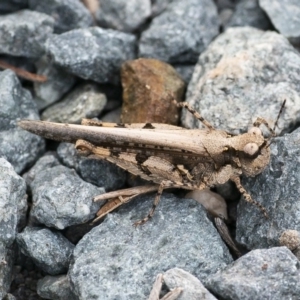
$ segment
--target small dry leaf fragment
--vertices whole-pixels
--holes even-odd
[[[121,77],[123,89],[123,104],[121,118],[122,123],[139,123],[156,122],[177,125],[179,120],[179,109],[172,103],[173,97],[178,100],[182,100],[185,89],[185,84],[176,71],[172,66],[156,59],[150,59],[140,58],[140,59],[128,61],[123,64],[121,70]]]
[[[208,189],[203,189],[205,190],[195,190],[187,193],[185,197],[185,198],[189,198],[193,199],[202,204],[209,213],[216,217],[221,217],[226,220],[228,219],[227,210],[227,206],[226,202],[223,197],[213,192]]]
[[[6,62],[2,60],[0,60],[0,69],[9,69],[15,72],[17,76],[18,76],[27,80],[35,82],[39,82],[42,83],[47,81],[47,77],[46,76],[33,73],[27,71],[23,69],[15,67],[16,66],[11,65]]]

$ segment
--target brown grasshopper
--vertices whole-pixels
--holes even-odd
[[[258,118],[251,129],[246,133],[238,135],[233,135],[225,131],[216,129],[196,112],[186,102],[180,103],[176,102],[178,106],[188,109],[195,117],[205,125],[206,129],[185,129],[180,127],[164,124],[125,124],[103,123],[98,121],[83,119],[81,125],[66,124],[29,120],[20,121],[19,126],[31,132],[53,140],[75,143],[75,147],[81,154],[107,160],[132,173],[154,184],[149,190],[158,190],[152,208],[145,218],[134,224],[139,225],[144,223],[153,216],[155,209],[158,204],[163,190],[167,188],[181,188],[189,190],[202,189],[226,182],[230,180],[234,182],[246,201],[258,206],[267,218],[266,209],[259,203],[252,199],[249,193],[243,188],[240,179],[241,174],[252,177],[262,172],[268,164],[270,159],[269,139],[265,139],[259,127],[263,123],[274,137],[274,131],[263,118]],[[283,109],[283,105],[275,123],[274,129],[280,114]]]

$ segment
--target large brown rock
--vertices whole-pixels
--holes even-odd
[[[182,101],[185,89],[185,84],[173,67],[168,64],[155,59],[146,59],[142,58],[140,59],[128,61],[123,64],[121,70],[121,77],[123,89],[123,104],[121,118],[122,123],[139,123],[150,122],[174,124],[178,124],[179,118],[179,110],[172,101],[174,98],[178,101]]]

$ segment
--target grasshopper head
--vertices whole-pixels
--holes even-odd
[[[240,152],[239,158],[241,166],[243,173],[247,176],[255,176],[261,173],[265,169],[268,164],[270,160],[270,150],[268,140],[263,137],[261,130],[257,127],[252,127],[245,136],[250,136],[251,137],[244,140],[247,140],[245,144]]]

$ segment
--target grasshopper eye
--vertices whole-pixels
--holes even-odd
[[[245,153],[251,156],[257,153],[257,152],[259,148],[257,144],[255,143],[250,143],[246,144],[243,150]]]
[[[249,133],[256,135],[262,135],[262,134],[261,130],[257,127],[253,127],[249,129],[248,132]]]

